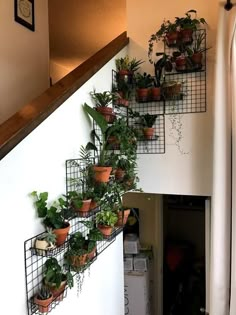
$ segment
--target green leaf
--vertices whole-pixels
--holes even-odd
[[[85,103],[84,103],[83,107],[85,111],[86,112],[90,115],[99,127],[100,128],[103,135],[108,127],[108,125],[104,117],[98,112],[89,106]]]

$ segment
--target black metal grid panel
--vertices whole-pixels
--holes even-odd
[[[37,305],[34,303],[33,299],[39,290],[42,280],[43,275],[42,274],[42,267],[45,262],[48,258],[48,257],[41,255],[36,255],[35,252],[34,245],[37,235],[25,241],[24,245],[25,257],[25,261],[26,295],[27,301],[28,315],[37,314],[41,314],[38,309]],[[61,247],[53,251],[60,265],[63,266],[63,260],[65,249],[67,246],[65,242]],[[60,299],[56,298],[53,301],[50,305],[50,310],[54,309],[63,299],[67,294],[67,286]],[[47,256],[51,256],[52,252],[51,253]]]
[[[182,85],[181,97],[179,99],[165,100],[165,114],[176,114],[195,113],[206,112],[206,51],[204,51],[203,54],[202,66],[201,69],[176,71],[174,62],[173,64],[174,66],[172,72],[166,72],[164,78],[166,82],[171,81],[176,81],[181,83]],[[174,51],[178,51],[177,47],[169,47],[165,44],[165,53],[168,55],[172,55]],[[197,30],[193,35],[193,43],[188,47],[192,48],[196,39],[196,35],[200,33],[206,34],[206,30]],[[205,38],[201,45],[202,50],[206,48],[206,40]]]
[[[153,138],[149,140],[142,138],[142,135],[138,140],[137,151],[138,154],[165,154],[165,118],[163,114],[164,112],[164,102],[160,101],[161,102],[152,102],[140,103],[136,102],[134,97],[130,104],[130,108],[134,111],[138,112],[142,115],[147,113],[152,114],[157,114],[158,116],[154,125],[155,132]],[[129,124],[135,127],[139,127],[135,123],[135,119],[129,117]],[[142,131],[140,131],[141,136]]]

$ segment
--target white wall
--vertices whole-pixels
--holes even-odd
[[[3,240],[1,248],[5,258],[0,260],[1,279],[4,284],[4,289],[1,293],[1,300],[12,309],[8,313],[22,315],[26,315],[24,267],[24,241],[43,231],[43,227],[38,219],[29,194],[33,190],[49,192],[49,199],[52,200],[65,192],[65,160],[78,157],[80,145],[85,144],[89,138],[90,125],[82,109],[82,105],[85,101],[91,104],[89,93],[95,86],[97,91],[107,90],[111,88],[111,70],[115,67],[114,60],[108,63],[95,75],[76,92],[59,108],[18,145],[5,157],[0,162],[1,212],[2,227],[0,235]],[[75,310],[80,313],[103,315],[106,314],[123,315],[122,236],[119,236],[116,241],[107,251],[103,252],[91,268],[91,276],[85,278],[85,291],[79,299],[75,299],[76,287],[68,292],[68,298],[55,310],[55,314],[65,314],[65,307],[67,313],[75,314]],[[17,292],[13,303],[12,296],[9,292]],[[108,282],[108,290],[103,286]],[[125,53],[124,49],[121,54]]]
[[[218,1],[214,0],[207,1],[203,0],[160,1],[151,0],[147,3],[143,0],[129,0],[127,3],[127,11],[128,35],[131,40],[129,47],[129,54],[135,57],[146,61],[143,66],[143,70],[153,73],[153,66],[149,64],[147,54],[149,36],[157,31],[164,18],[174,20],[175,16],[183,16],[185,12],[191,9],[196,9],[199,17],[204,17],[208,23],[208,29],[207,36],[208,46],[212,47],[207,53],[207,112],[198,114],[189,114],[183,115],[181,119],[183,139],[180,143],[180,151],[170,135],[171,128],[171,124],[167,115],[166,118],[166,153],[162,155],[139,155],[139,167],[140,185],[146,192],[153,193],[181,194],[198,195],[211,195],[212,165],[212,116],[213,94],[215,51],[215,42]],[[156,51],[163,50],[162,44],[156,47]]]
[[[35,0],[35,32],[30,31],[29,29],[14,21],[14,1],[2,0],[0,6],[0,36],[1,40],[0,59],[0,66],[1,70],[0,77],[0,124],[12,115],[24,105],[45,91],[49,86],[49,45],[48,22],[48,0]]]

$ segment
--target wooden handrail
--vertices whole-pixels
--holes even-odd
[[[31,132],[51,114],[67,99],[87,81],[123,48],[129,43],[129,40],[126,32],[124,32],[103,48],[55,84],[38,97],[25,106],[6,121],[0,126],[0,160],[5,156]]]

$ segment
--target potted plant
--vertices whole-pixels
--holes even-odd
[[[42,233],[38,236],[36,238],[34,245],[35,250],[37,255],[47,256],[47,251],[52,250],[56,247],[55,242],[56,244],[56,235],[51,228],[48,228],[46,232]]]
[[[176,45],[178,40],[179,35],[178,28],[178,24],[174,23],[169,20],[165,20],[164,18],[164,20],[157,32],[151,35],[149,40],[148,43],[148,54],[149,62],[152,63],[153,63],[152,56],[153,51],[154,43],[159,41],[162,40],[164,41],[170,46]]]
[[[135,83],[136,87],[137,97],[138,102],[145,102],[149,100],[149,90],[153,83],[153,79],[152,79],[151,75],[144,72],[143,74],[139,73],[138,72],[135,76]]]
[[[42,285],[38,292],[34,297],[34,302],[38,307],[39,312],[41,313],[45,313],[50,311],[50,304],[51,304],[53,300],[53,296],[49,288],[44,285]]]
[[[117,93],[118,96],[116,100],[115,104],[119,106],[123,106],[125,107],[129,106],[129,102],[131,98],[133,89],[131,84],[117,76],[116,83],[113,87],[113,92]]]
[[[118,219],[117,216],[117,215],[114,211],[113,212],[109,206],[107,206],[103,205],[102,210],[96,214],[96,221],[98,228],[105,237],[107,237],[111,235],[113,228]]]
[[[202,64],[203,52],[211,48],[209,47],[205,47],[206,35],[206,34],[204,31],[200,30],[196,32],[195,33],[193,44],[191,47],[186,47],[186,50],[189,57],[192,62],[192,65],[191,65],[194,70],[199,70],[202,68]]]
[[[56,245],[58,246],[62,245],[65,241],[68,234],[70,228],[70,224],[66,220],[66,215],[68,211],[68,205],[65,199],[61,197],[54,201],[50,207],[47,202],[48,198],[48,192],[36,193],[38,192],[34,191],[30,195],[37,200],[34,203],[37,210],[38,217],[43,219],[43,223],[46,228],[51,228],[56,236]]]
[[[89,232],[87,234],[87,243],[88,255],[87,253],[88,260],[92,260],[94,258],[96,251],[96,245],[97,241],[102,241],[103,239],[103,235],[99,229],[95,226],[95,221],[91,220],[92,221],[81,221],[79,222],[83,224],[88,228]]]
[[[182,95],[181,91],[182,87],[182,83],[178,81],[172,80],[170,81],[164,81],[162,84],[162,93],[166,101],[167,100],[177,100],[181,99]]]
[[[88,250],[85,237],[84,237],[80,231],[76,232],[77,233],[72,234],[69,240],[69,247],[67,251],[64,256],[66,261],[67,266],[74,271],[79,271],[81,266],[82,267],[86,264],[87,260],[87,256]]]
[[[94,102],[95,107],[98,112],[102,114],[105,119],[108,123],[112,123],[115,119],[115,115],[113,111],[113,108],[109,106],[118,98],[117,94],[110,91],[96,92],[95,90],[91,92],[90,93],[91,97]]]
[[[123,57],[115,59],[116,69],[118,75],[117,76],[118,79],[124,80],[128,83],[132,83],[132,80],[134,72],[138,71],[140,67],[140,65],[145,61],[139,60],[138,60],[127,55],[124,57]]]
[[[147,114],[140,115],[140,122],[143,128],[143,133],[145,138],[148,139],[152,139],[154,134],[154,127],[153,127],[156,121],[158,115],[146,113]]]
[[[56,300],[61,300],[63,297],[63,293],[67,284],[69,288],[73,288],[73,277],[71,273],[69,271],[65,272],[62,269],[56,258],[52,257],[51,257],[44,262],[42,271],[43,273],[43,284],[48,287],[51,292],[52,292],[53,296]]]
[[[184,17],[176,17],[175,23],[180,27],[180,40],[185,44],[191,44],[193,40],[192,34],[193,36],[193,31],[196,31],[201,24],[206,24],[206,22],[204,18],[197,18],[197,11],[195,10],[190,10],[186,12]],[[194,15],[193,17],[191,16]]]

